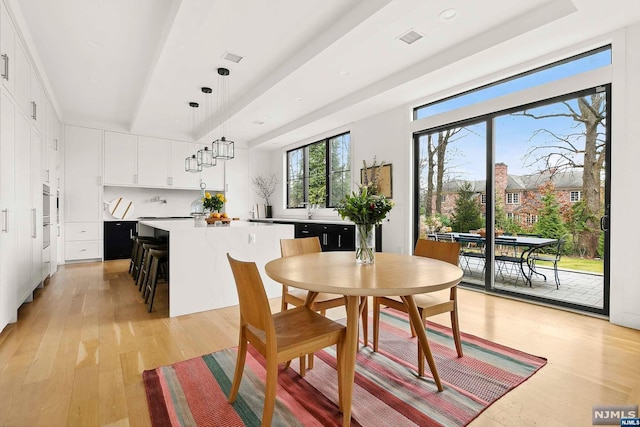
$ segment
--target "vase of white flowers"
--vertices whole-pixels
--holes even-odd
[[[272,218],[272,212],[271,197],[275,191],[278,182],[276,173],[273,173],[267,176],[258,175],[251,178],[251,182],[255,192],[259,196],[265,201],[266,207],[266,218]]]

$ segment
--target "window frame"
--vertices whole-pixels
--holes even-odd
[[[576,203],[581,201],[582,197],[582,191],[580,190],[573,190],[571,191],[570,192],[570,202],[572,203]],[[574,198],[574,193],[577,194],[577,198]]]
[[[285,152],[286,160],[286,196],[285,200],[286,204],[285,209],[305,209],[305,204],[309,204],[309,187],[310,177],[309,170],[310,164],[308,155],[310,147],[317,144],[324,144],[324,165],[325,193],[324,208],[333,208],[340,200],[332,200],[331,193],[331,177],[334,172],[331,167],[331,140],[349,135],[348,148],[349,156],[348,168],[340,172],[348,172],[351,177],[351,150],[350,131],[346,131],[341,133],[324,138],[292,149]],[[303,197],[302,206],[289,206],[290,185],[291,179],[289,175],[290,167],[290,153],[300,150],[302,150],[302,161],[304,169],[302,176]]]
[[[505,203],[508,205],[519,205],[520,203],[520,193],[516,192],[509,192],[505,194]],[[512,199],[511,200],[511,201],[508,200]]]

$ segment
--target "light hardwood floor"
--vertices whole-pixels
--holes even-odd
[[[18,322],[7,327],[0,335],[0,426],[146,426],[150,424],[145,394],[141,378],[142,371],[236,345],[238,315],[236,307],[168,319],[166,285],[160,285],[153,313],[148,313],[128,273],[128,261],[64,265],[44,288],[37,291],[34,300],[20,309]],[[608,321],[461,289],[459,296],[460,330],[527,352],[548,358],[548,364],[526,382],[499,400],[473,422],[472,426],[528,425],[551,426],[591,426],[591,409],[593,404],[640,404],[640,331],[611,325]],[[343,317],[344,308],[332,309],[331,317]],[[448,317],[444,315],[433,319],[448,325]],[[279,298],[272,301],[272,310],[279,310]]]

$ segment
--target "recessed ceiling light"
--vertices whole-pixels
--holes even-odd
[[[449,21],[454,19],[457,15],[457,9],[453,8],[449,9],[447,9],[441,12],[439,16],[439,18],[443,21]]]
[[[242,56],[228,52],[225,52],[224,56],[223,54],[223,59],[236,63],[239,63],[243,58]]]
[[[414,30],[410,30],[398,38],[400,40],[408,44],[411,44],[419,40],[424,37],[423,35]]]
[[[253,120],[252,123],[258,125],[262,125],[266,122],[258,120]]]

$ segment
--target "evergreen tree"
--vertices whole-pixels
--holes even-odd
[[[539,211],[538,216],[538,221],[535,226],[536,233],[545,238],[553,238],[558,239],[564,236],[567,232],[560,211],[560,205],[557,200],[552,186],[548,186],[545,190],[541,199],[542,203],[542,207]]]
[[[475,229],[481,228],[483,223],[479,205],[471,184],[466,182],[462,185],[461,185],[458,191],[454,212],[452,215],[451,224],[453,231],[458,232],[468,232]]]

